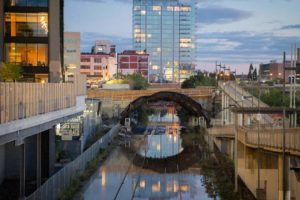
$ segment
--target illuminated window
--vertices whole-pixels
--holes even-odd
[[[141,15],[146,15],[146,11],[145,10],[141,10]]]
[[[48,45],[46,44],[36,44],[16,43],[7,43],[9,44],[5,44],[5,48],[6,62],[10,63],[19,64],[23,66],[48,66]]]
[[[153,6],[152,9],[154,11],[161,11],[161,7],[159,6]]]
[[[184,12],[188,12],[191,11],[191,7],[187,6],[182,6],[180,9],[180,11]]]
[[[5,33],[7,36],[14,37],[18,36],[25,37],[47,37],[48,35],[48,14],[46,13],[6,13],[5,16]]]
[[[160,68],[161,67],[157,65],[153,65],[152,68],[154,70],[159,70]]]

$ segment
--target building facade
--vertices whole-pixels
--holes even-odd
[[[195,69],[195,30],[196,12],[194,0],[188,1],[191,3],[183,3],[178,0],[133,0],[133,48],[140,53],[149,53],[149,63],[148,78],[149,82],[180,82],[192,75]]]
[[[115,54],[116,52],[115,48],[117,47],[110,42],[112,41],[104,40],[97,40],[95,43],[95,44],[92,48],[91,52],[94,54],[102,53],[107,54]]]
[[[0,62],[16,64],[22,66],[23,70],[23,76],[25,81],[45,82],[61,82],[63,72],[62,67],[62,51],[63,39],[60,27],[63,19],[62,0],[22,0],[18,1],[12,0],[0,0],[0,27],[5,27],[0,29]]]
[[[68,82],[74,82],[75,79],[80,73],[80,34],[79,32],[65,32],[64,35],[64,64],[65,76],[65,80]]]
[[[129,50],[125,51],[121,52],[123,53],[118,53],[118,73],[124,74],[124,75],[128,74],[139,73],[143,75],[146,79],[148,76],[148,62],[149,54],[139,54],[135,51]]]
[[[117,72],[117,59],[115,54],[108,54],[100,53],[96,54],[88,53],[82,53],[80,57],[80,72],[81,74],[85,74],[87,77],[87,82],[90,83],[99,83],[103,81],[106,81],[112,78]]]

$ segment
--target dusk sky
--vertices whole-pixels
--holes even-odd
[[[260,63],[268,62],[272,60],[282,61],[282,52],[286,50],[289,55],[292,42],[295,43],[300,47],[300,0],[201,0],[197,5],[197,68],[212,71],[215,69],[215,60],[220,61],[233,69],[237,69],[238,72],[247,72],[251,62],[256,68]],[[65,0],[65,31],[81,32],[81,51],[86,52],[90,51],[91,47],[97,39],[108,39],[117,45],[117,51],[119,52],[125,49],[132,49],[132,0]]]

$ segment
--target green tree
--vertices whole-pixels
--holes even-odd
[[[255,68],[252,75],[253,80],[256,81],[257,79],[257,69]]]
[[[7,82],[14,82],[20,79],[22,75],[22,69],[20,65],[18,65],[7,63],[2,63],[0,66],[0,79]]]
[[[250,65],[248,75],[248,80],[251,80],[249,81],[253,80],[253,71],[252,73],[253,69],[253,65],[251,63]]]
[[[181,86],[183,88],[196,88],[198,86],[214,86],[216,85],[216,81],[215,78],[209,77],[210,76],[206,76],[202,73],[200,72],[196,75],[192,76],[184,81],[183,82]]]
[[[146,79],[139,73],[135,73],[133,74],[129,74],[124,77],[125,81],[126,79],[132,87],[132,89],[137,90],[147,89],[148,85],[148,83]]]

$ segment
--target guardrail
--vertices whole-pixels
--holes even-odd
[[[39,83],[0,83],[0,124],[6,123],[20,119],[22,119],[62,109],[72,107],[76,105],[76,96],[86,95],[85,81],[84,77],[80,77],[73,83],[44,83],[46,84]]]
[[[106,148],[113,138],[118,132],[120,128],[120,124],[115,125],[108,133],[95,143],[78,157],[74,160],[66,165],[66,166],[51,177],[40,187],[34,192],[30,196],[26,197],[26,200],[41,200],[39,199],[48,200],[56,200],[61,192],[67,188],[71,183],[73,179],[81,174],[84,170],[88,162],[95,158],[101,148]]]
[[[259,143],[261,147],[273,149],[275,151],[282,151],[283,143],[283,130],[281,129],[265,129],[261,128],[260,130],[259,137]],[[285,145],[286,151],[288,151],[294,154],[300,155],[300,128],[289,128],[291,129],[286,129],[286,138]],[[258,147],[258,129],[256,128],[250,129],[252,130],[245,128],[239,128],[238,134],[239,138],[239,140],[247,144]]]

